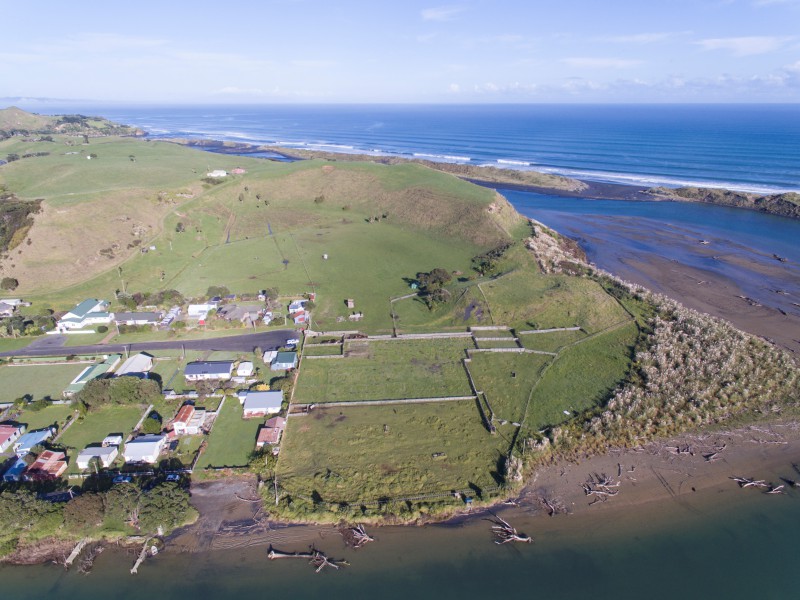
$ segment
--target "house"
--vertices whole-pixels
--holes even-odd
[[[242,377],[250,377],[255,373],[255,368],[253,362],[247,361],[242,361],[239,365],[237,369],[237,376]]]
[[[163,312],[120,312],[114,314],[113,320],[117,325],[138,326],[157,326],[162,319],[164,314]]]
[[[44,450],[28,468],[24,473],[23,478],[32,480],[41,479],[58,478],[67,470],[66,453],[58,451]]]
[[[153,356],[145,353],[138,353],[128,358],[117,370],[115,374],[117,377],[125,375],[133,376],[146,377],[153,367]]]
[[[302,312],[297,312],[292,315],[293,320],[296,325],[307,323],[309,319],[309,313],[305,311],[300,311]]]
[[[0,317],[5,318],[10,317],[14,314],[15,308],[14,306],[1,301],[0,302]]]
[[[197,361],[186,364],[184,373],[186,381],[215,380],[228,380],[232,377],[233,365],[233,361]]]
[[[263,362],[268,365],[270,365],[275,359],[277,355],[277,351],[265,351],[263,357]]]
[[[92,299],[87,299],[82,302],[66,313],[57,321],[56,326],[59,331],[66,331],[76,329],[81,329],[89,325],[110,324],[114,315],[106,311],[110,303],[104,300]]]
[[[44,429],[38,430],[26,433],[18,438],[16,442],[12,444],[12,449],[17,456],[21,458],[30,452],[31,448],[42,443],[51,438],[54,434],[53,428],[46,428]]]
[[[191,404],[184,404],[179,410],[172,422],[174,434],[178,436],[183,435],[196,435],[201,433],[201,429],[204,423],[206,414],[205,409],[199,409]]]
[[[63,392],[63,397],[69,397],[82,390],[87,383],[92,380],[103,376],[110,372],[121,360],[121,355],[115,354],[109,356],[101,363],[87,367],[67,386]]]
[[[209,312],[216,309],[219,303],[206,303],[204,304],[190,304],[187,309],[187,316],[191,319],[196,319],[200,325],[204,325]]]
[[[25,433],[26,425],[22,424],[2,423],[0,426],[0,455],[4,452]]]
[[[295,368],[297,365],[297,352],[278,352],[270,367],[272,371],[287,370]]]
[[[3,480],[6,482],[15,482],[20,480],[24,471],[27,469],[28,465],[22,458],[17,457],[3,475]]]
[[[30,306],[31,304],[30,302],[26,302],[21,299],[15,298],[14,299],[4,298],[5,299],[0,299],[0,303],[3,303],[12,306],[16,308],[20,306]]]
[[[290,303],[288,309],[289,313],[292,314],[297,312],[304,311],[305,305],[309,300],[303,299],[295,300]]]
[[[282,391],[251,391],[245,396],[243,404],[243,418],[263,417],[269,414],[275,414],[280,412],[283,399],[283,395]]]
[[[152,464],[156,463],[167,442],[167,437],[163,435],[143,435],[132,440],[126,443],[123,454],[126,463],[147,463]]]
[[[92,447],[87,447],[79,453],[76,459],[76,464],[80,469],[85,470],[90,468],[90,464],[93,458],[97,458],[101,466],[105,468],[110,466],[118,456],[118,446],[110,446],[100,447],[94,446]]]
[[[212,171],[211,171],[206,174],[207,177],[216,178],[222,178],[227,176],[227,172],[225,170],[217,169]]]
[[[102,447],[115,446],[121,446],[123,439],[123,434],[110,434],[102,440]]]
[[[259,430],[256,443],[256,447],[260,449],[265,445],[275,445],[279,444],[282,434],[286,424],[286,419],[283,417],[273,417],[266,422]]]

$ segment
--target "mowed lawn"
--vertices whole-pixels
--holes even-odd
[[[143,414],[144,407],[138,406],[113,406],[105,406],[91,411],[82,419],[76,422],[66,430],[58,441],[69,449],[68,454],[70,458],[70,472],[79,472],[75,458],[80,451],[88,445],[101,443],[103,438],[112,433],[119,433],[125,436],[130,433]]]
[[[40,410],[36,411],[30,410],[24,410],[16,420],[27,425],[27,431],[32,431],[44,428],[50,426],[55,426],[59,429],[61,429],[68,417],[76,411],[75,407],[71,405],[50,405]]]
[[[507,451],[507,442],[500,436],[492,436],[484,427],[473,400],[435,404],[331,408],[318,408],[309,415],[289,419],[282,443],[277,470],[278,481],[288,493],[310,497],[315,492],[326,502],[369,502],[384,497],[395,498],[467,488],[471,485],[483,488],[496,486],[494,475],[502,452]]]
[[[346,350],[351,355],[340,359],[321,359],[303,360],[294,397],[294,403],[313,403],[470,395],[471,391],[461,360],[465,356],[464,349],[473,345],[469,338],[450,339],[354,342],[348,343]]]
[[[34,401],[47,397],[55,399],[61,399],[63,390],[88,364],[68,364],[62,365],[0,366],[0,392],[4,400],[13,401],[27,394],[31,395]]]
[[[243,411],[240,403],[236,397],[229,396],[225,400],[223,407],[216,419],[208,440],[208,447],[199,460],[198,468],[215,467],[239,467],[248,465],[250,455],[255,449],[256,436],[259,426],[264,423],[264,419],[242,419]]]

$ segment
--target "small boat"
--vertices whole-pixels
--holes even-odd
[[[775,259],[781,262],[788,262],[788,259],[784,257],[779,256],[779,255],[774,253],[773,256]]]
[[[703,245],[709,245],[710,243],[710,241],[704,239],[701,239],[700,241],[699,239],[699,243]]]

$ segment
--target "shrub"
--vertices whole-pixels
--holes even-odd
[[[18,287],[19,283],[17,279],[10,277],[4,277],[0,282],[0,288],[4,290],[10,290],[8,291],[14,290]]]
[[[105,325],[99,325],[96,329],[97,333],[103,334],[108,332],[108,327]]]

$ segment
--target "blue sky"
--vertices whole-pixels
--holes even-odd
[[[794,102],[800,101],[800,0],[466,0],[462,2],[274,0],[176,3],[143,1],[127,2],[57,1],[3,3],[4,32],[0,42],[0,97],[43,97],[107,101],[176,103],[363,102]]]

